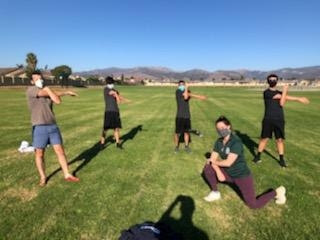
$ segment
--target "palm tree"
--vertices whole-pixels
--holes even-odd
[[[26,67],[26,73],[28,78],[31,78],[32,72],[36,70],[37,63],[38,61],[36,55],[33,53],[28,53],[26,59],[27,66]]]

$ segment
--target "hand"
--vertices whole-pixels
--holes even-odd
[[[207,97],[202,95],[198,97],[200,98],[198,99],[202,100],[206,100],[207,98]]]
[[[283,92],[286,91],[287,92],[289,87],[286,83],[283,87]]]
[[[311,102],[305,97],[300,97],[299,99],[299,103],[300,102],[304,104],[308,104]]]
[[[217,160],[215,160],[211,159],[211,163],[212,167],[213,165],[217,165]]]
[[[70,96],[78,96],[78,94],[72,91],[67,91],[66,94]]]

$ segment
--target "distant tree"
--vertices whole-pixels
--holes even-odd
[[[45,65],[44,69],[47,70],[48,69],[48,65]]]
[[[212,78],[212,82],[213,82],[217,79],[214,78]]]
[[[120,84],[122,84],[123,85],[125,80],[124,75],[125,74],[121,74]]]
[[[25,69],[27,77],[30,79],[31,79],[32,72],[36,70],[38,59],[37,61],[37,56],[33,53],[28,53],[26,57],[26,64],[27,64]]]
[[[20,68],[24,68],[24,65],[22,64],[16,64],[17,68],[22,69]]]
[[[65,86],[67,86],[67,88],[69,84],[68,79],[69,81],[69,77],[72,73],[72,70],[69,66],[65,65],[60,65],[51,70],[51,73],[55,78],[60,80],[61,81],[60,83],[62,87]]]

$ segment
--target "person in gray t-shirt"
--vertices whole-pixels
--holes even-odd
[[[131,101],[127,99],[120,95],[120,93],[115,89],[114,88],[114,80],[112,77],[108,76],[106,79],[107,86],[105,87],[103,91],[105,103],[105,110],[103,127],[100,142],[103,147],[105,144],[106,132],[109,128],[114,130],[114,136],[116,143],[116,147],[122,149],[122,145],[120,142],[120,128],[122,127],[119,110],[118,103],[123,102],[129,102]]]
[[[189,105],[189,101],[192,97],[193,98],[201,100],[205,100],[207,96],[197,95],[192,93],[189,89],[187,84],[182,80],[180,80],[178,84],[178,88],[176,92],[177,112],[175,122],[175,133],[174,140],[175,148],[175,152],[176,154],[179,150],[179,135],[184,135],[185,149],[188,152],[190,152],[189,143],[190,135],[189,131],[191,130],[191,118]]]
[[[47,144],[51,144],[58,158],[59,163],[63,172],[65,180],[71,182],[78,182],[80,179],[69,173],[67,161],[62,142],[62,138],[59,129],[56,124],[55,116],[52,110],[53,104],[61,104],[61,96],[77,96],[77,94],[72,91],[57,92],[53,91],[48,87],[43,85],[43,81],[41,78],[41,72],[37,71],[32,73],[32,78],[31,82],[33,86],[29,87],[28,88],[26,93],[28,102],[29,109],[31,113],[32,132],[33,144],[35,148],[35,161],[40,177],[40,186],[45,186],[47,181],[45,170],[44,159],[45,149]]]

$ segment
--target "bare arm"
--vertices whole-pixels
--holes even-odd
[[[213,162],[217,161],[219,156],[218,153],[213,151],[211,154],[211,157],[207,160],[207,164],[210,164],[216,173],[218,180],[222,182],[226,180],[226,179],[219,166],[213,163]]]
[[[233,153],[229,153],[227,159],[222,161],[220,161],[216,160],[212,162],[214,164],[220,167],[229,167],[234,163],[238,156],[238,154]]]
[[[303,97],[296,97],[287,95],[286,97],[286,101],[296,101],[304,104],[308,104],[311,102],[307,99],[309,98]],[[278,94],[274,96],[273,99],[281,99],[281,94]]]
[[[189,91],[188,86],[189,85],[185,84],[185,91],[183,92],[183,96],[185,100],[189,99],[190,95]]]
[[[66,91],[62,92],[58,91],[56,92],[55,92],[59,97],[64,96],[78,96],[78,94],[72,91]]]
[[[200,100],[205,100],[208,98],[206,96],[202,95],[198,95],[189,93],[189,96]]]
[[[132,102],[132,101],[126,98],[124,98],[124,97],[119,95],[120,102],[124,103],[128,103]]]
[[[283,106],[285,105],[287,98],[288,89],[288,85],[284,85],[283,87],[283,91],[280,99],[280,106],[284,107]]]
[[[39,97],[50,97],[50,98],[54,103],[59,104],[61,103],[61,99],[59,95],[58,95],[54,92],[48,87],[45,87],[39,91],[37,95]]]
[[[120,96],[119,95],[116,91],[112,90],[109,92],[109,95],[114,96],[112,97],[116,98],[116,102],[119,104],[121,100],[120,101]]]

